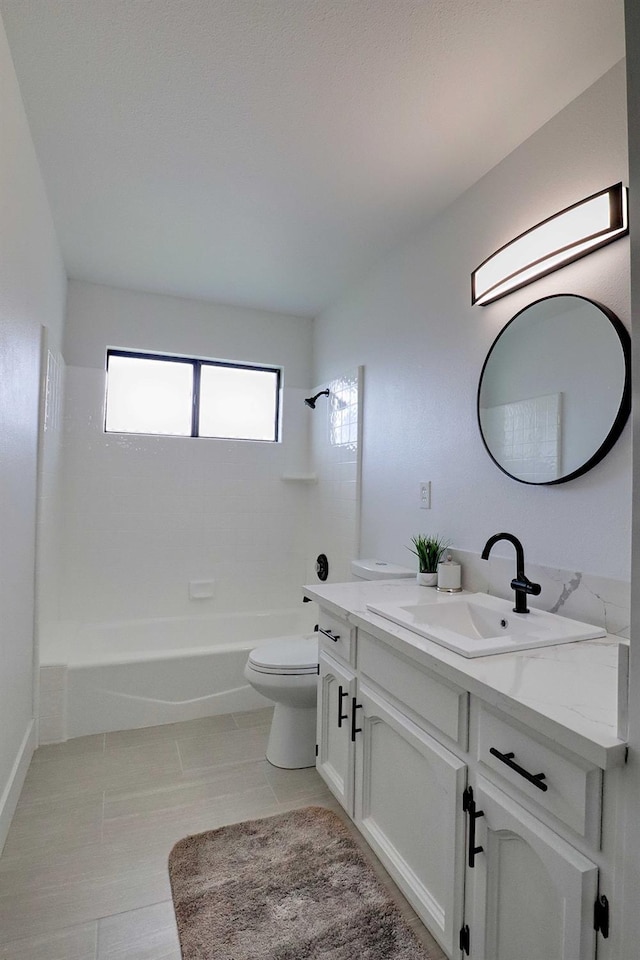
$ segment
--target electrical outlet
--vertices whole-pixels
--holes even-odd
[[[420,509],[431,509],[431,481],[422,481],[419,486],[419,503]]]

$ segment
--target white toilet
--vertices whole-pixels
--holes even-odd
[[[318,674],[318,633],[305,636],[281,637],[266,642],[251,652],[244,670],[244,676],[254,689],[276,704],[266,752],[266,759],[275,766],[290,769],[315,766],[317,680]],[[415,577],[415,571],[373,559],[352,561],[351,569],[356,579],[369,580],[394,579]]]
[[[282,637],[272,640],[255,649],[250,653],[243,675],[253,687],[266,698],[276,702],[266,754],[267,760],[277,767],[290,768],[308,767],[315,765],[316,704],[318,665],[318,633],[307,636]]]
[[[351,561],[351,572],[356,580],[365,580],[369,581],[378,580],[416,579],[416,570],[407,568],[403,566],[379,560],[374,558],[369,559],[360,559]]]

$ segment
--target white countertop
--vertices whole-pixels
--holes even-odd
[[[304,586],[303,593],[329,611],[339,615],[442,676],[464,687],[473,694],[603,769],[625,762],[626,742],[618,738],[618,645],[629,642],[609,635],[605,638],[469,659],[461,656],[368,610],[367,603],[386,603],[447,602],[448,596],[409,581],[359,581],[346,583]]]

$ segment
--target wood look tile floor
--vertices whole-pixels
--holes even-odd
[[[320,779],[315,770],[278,770],[263,759],[272,711],[261,710],[142,729],[90,736],[39,748],[34,755],[0,862],[0,960],[181,960],[169,885],[167,859],[173,844],[182,837],[242,820],[270,815],[313,803],[329,807],[343,816],[366,856],[395,899],[405,917],[436,960],[444,960],[444,956]]]

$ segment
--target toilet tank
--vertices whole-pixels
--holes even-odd
[[[356,579],[365,580],[377,580],[400,579],[415,578],[416,571],[399,565],[371,558],[372,559],[360,559],[351,561],[351,571]]]

